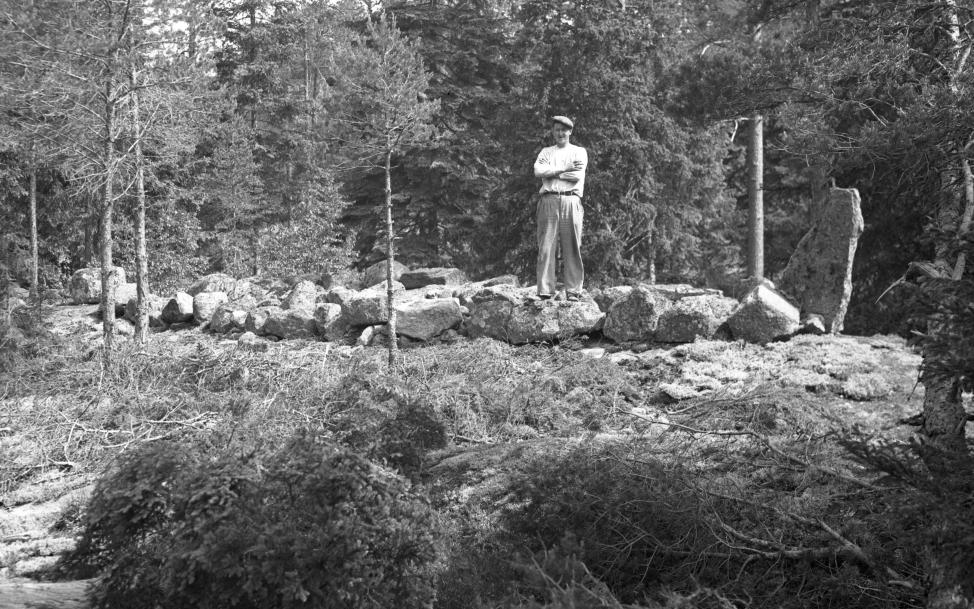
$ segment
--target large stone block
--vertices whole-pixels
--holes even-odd
[[[244,330],[248,313],[246,310],[239,309],[233,303],[226,303],[220,305],[215,311],[209,321],[209,329],[213,332],[223,334],[239,330]]]
[[[641,285],[634,288],[626,295],[618,299],[610,306],[606,316],[603,332],[605,337],[617,342],[624,342],[654,340],[659,320],[662,314],[673,305],[670,296],[652,286]]]
[[[216,310],[221,305],[229,301],[226,292],[203,292],[196,294],[193,298],[193,315],[194,321],[198,324],[208,323]]]
[[[531,300],[534,288],[515,288],[507,284],[483,289],[473,296],[469,305],[470,315],[466,325],[467,331],[472,338],[489,337],[515,344],[522,344],[568,338],[573,336],[591,333],[600,329],[605,316],[592,299],[571,302]]]
[[[462,320],[460,305],[454,298],[437,298],[416,300],[395,304],[397,318],[396,323],[397,334],[420,340],[428,340],[448,329],[458,326]]]
[[[193,317],[193,297],[185,292],[177,292],[175,296],[167,302],[162,311],[161,315],[162,321],[168,324],[185,322],[190,321]]]
[[[818,315],[829,333],[838,333],[842,328],[852,291],[852,270],[858,240],[864,229],[860,197],[857,189],[844,189],[832,188],[823,210],[810,230],[803,236],[777,281],[777,288],[799,306],[802,319]]]
[[[406,289],[415,289],[431,285],[463,285],[467,280],[463,272],[456,268],[422,268],[405,272],[400,276],[399,281],[404,285]]]
[[[82,268],[74,273],[69,281],[69,294],[73,304],[99,304],[101,296],[101,269],[97,267]],[[109,279],[111,285],[115,287],[126,283],[126,276],[123,267],[113,267]]]
[[[676,342],[681,343],[692,342],[698,338],[712,338],[720,326],[726,323],[738,304],[735,299],[713,294],[696,295],[677,299],[670,308],[666,309],[659,318],[654,340],[660,342]]]
[[[344,300],[341,304],[345,320],[351,325],[360,326],[380,324],[388,322],[387,301],[387,290],[384,282],[368,289],[350,294],[343,294]],[[393,282],[393,295],[402,293],[406,290],[401,283]]]
[[[264,335],[275,336],[282,339],[311,339],[315,337],[316,326],[314,313],[303,309],[284,309],[277,307],[270,307],[268,311],[268,315],[263,327]]]
[[[302,280],[295,284],[282,303],[282,308],[293,310],[299,310],[313,314],[315,309],[318,289],[315,283],[307,280]]]
[[[387,276],[387,260],[382,260],[367,267],[362,275],[362,285],[369,286],[385,281]],[[408,267],[398,261],[394,261],[392,271],[392,281],[399,281],[402,274],[409,271]]]
[[[799,329],[799,311],[780,294],[765,285],[759,285],[746,295],[729,319],[728,324],[735,338],[742,339],[748,342],[763,343],[792,335]]]
[[[168,300],[159,296],[150,294],[146,296],[146,301],[150,325],[155,327],[164,325],[162,318],[162,312]],[[137,322],[137,297],[132,297],[126,303],[125,307],[124,318],[133,323]]]

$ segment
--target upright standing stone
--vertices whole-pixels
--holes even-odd
[[[851,295],[853,262],[858,240],[864,229],[860,197],[858,190],[833,188],[830,192],[822,213],[810,230],[802,238],[777,282],[778,289],[793,301],[799,304],[802,320],[814,316],[820,317],[827,331],[834,334],[841,330]]]

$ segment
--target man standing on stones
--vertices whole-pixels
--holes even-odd
[[[568,143],[574,123],[566,116],[553,116],[550,129],[555,145],[544,148],[540,153],[534,165],[534,175],[542,179],[541,196],[537,209],[538,258],[537,263],[537,295],[543,300],[551,298],[556,292],[557,251],[560,244],[563,261],[564,283],[568,300],[579,300],[582,296],[584,273],[580,250],[583,214],[581,199],[584,193],[585,170],[587,165],[587,154],[584,148]]]

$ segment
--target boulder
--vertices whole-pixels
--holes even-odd
[[[452,298],[436,298],[402,302],[395,305],[397,334],[420,340],[426,341],[446,330],[458,326],[462,320],[461,310],[458,301]]]
[[[388,317],[386,306],[387,295],[384,282],[366,290],[355,292],[348,296],[342,304],[343,316],[348,324],[357,326],[372,325],[388,322]],[[405,290],[401,283],[393,282],[393,293],[401,293]]]
[[[263,326],[263,331],[265,335],[277,337],[283,339],[311,339],[315,337],[316,322],[314,312],[303,309],[285,309],[278,307],[269,307],[267,311],[267,319]]]
[[[317,286],[313,282],[306,280],[301,280],[291,290],[282,303],[282,308],[292,310],[299,310],[313,314],[315,310],[317,295]]]
[[[226,294],[234,293],[236,281],[232,276],[222,273],[212,273],[201,278],[191,285],[186,291],[191,296],[195,296],[200,293],[207,292],[222,292]]]
[[[101,269],[97,267],[81,268],[73,274],[69,281],[69,292],[72,303],[77,305],[82,304],[99,304],[101,296]],[[115,286],[126,284],[126,277],[124,269],[120,267],[113,267],[110,276],[110,282]]]
[[[266,298],[267,294],[266,290],[250,278],[244,278],[235,281],[233,285],[229,290],[225,290],[228,296],[228,302],[235,303],[239,303],[240,308],[251,308]],[[253,302],[253,305],[246,306],[248,302]]]
[[[162,312],[168,301],[164,298],[156,295],[149,294],[146,298],[148,307],[149,325],[156,327],[165,325],[162,319]],[[125,304],[124,318],[133,323],[137,322],[137,297],[132,297]]]
[[[246,319],[244,328],[246,332],[251,332],[258,336],[265,335],[264,328],[271,312],[279,309],[279,307],[271,306],[258,308],[249,312]]]
[[[209,324],[209,328],[212,332],[223,334],[238,330],[244,330],[248,313],[246,310],[239,309],[233,303],[226,303],[217,307],[210,320]]]
[[[592,291],[592,296],[602,311],[607,313],[613,304],[624,298],[628,297],[634,288],[631,286],[615,286]]]
[[[368,286],[383,282],[386,278],[387,269],[386,271],[387,261],[383,260],[369,266],[363,271],[362,278],[362,284]],[[396,281],[400,280],[401,275],[409,270],[407,266],[397,261],[393,261],[392,280]]]
[[[167,302],[161,313],[161,318],[164,323],[168,324],[186,322],[193,318],[193,297],[185,292],[177,292],[175,296]]]
[[[759,285],[746,295],[728,320],[728,324],[734,337],[748,342],[765,343],[775,339],[793,335],[799,328],[799,311],[780,294],[764,285]]]
[[[227,302],[229,298],[225,292],[203,292],[196,294],[193,298],[193,315],[194,321],[198,324],[208,323],[219,306]]]
[[[137,296],[137,283],[121,283],[115,289],[114,296],[114,304],[117,316],[124,316],[125,314],[126,307],[129,301]]]
[[[691,343],[698,338],[711,339],[719,327],[726,323],[739,303],[734,299],[718,295],[706,294],[698,296],[690,296],[676,300],[671,308],[666,309],[660,316],[655,336],[657,342]]]
[[[336,286],[325,292],[325,302],[336,304],[342,306],[356,294],[356,291],[343,286]]]
[[[594,332],[601,328],[604,316],[593,300],[589,299],[574,302],[562,301],[533,301],[534,288],[516,288],[506,284],[483,289],[473,296],[469,305],[470,316],[466,323],[467,332],[472,338],[489,337],[515,344],[545,341]]]
[[[321,303],[316,306],[314,316],[316,331],[318,334],[330,340],[334,333],[336,323],[339,323],[342,311],[341,306],[333,303]],[[343,330],[340,334],[344,334]]]
[[[399,281],[408,289],[415,289],[431,285],[463,285],[467,280],[463,272],[456,268],[422,268],[406,272],[400,276]]]
[[[639,285],[631,290],[610,306],[606,316],[603,333],[605,337],[617,342],[628,342],[654,339],[660,317],[673,303],[672,295],[659,289],[659,286]]]
[[[852,279],[853,263],[859,237],[864,229],[860,197],[858,190],[833,188],[829,192],[824,208],[811,229],[803,236],[777,281],[778,290],[798,305],[803,320],[812,315],[819,315],[828,332],[834,334],[841,330],[852,292]]]

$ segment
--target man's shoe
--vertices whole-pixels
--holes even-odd
[[[566,300],[570,302],[577,302],[583,300],[583,294],[576,292],[568,292],[566,296]]]

